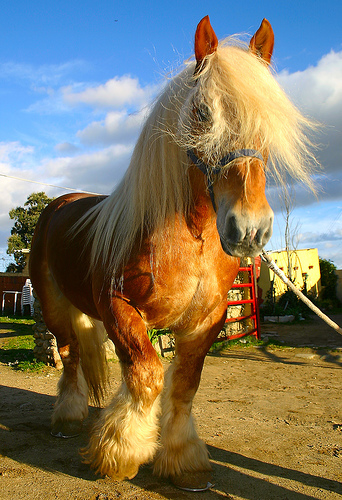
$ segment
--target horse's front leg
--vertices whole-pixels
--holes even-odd
[[[136,475],[141,464],[149,462],[154,456],[158,445],[159,423],[159,395],[163,387],[164,373],[163,366],[149,340],[145,325],[139,313],[133,307],[123,300],[115,298],[104,313],[103,320],[109,336],[116,346],[116,351],[121,363],[122,377],[122,386],[107,408],[103,410],[93,429],[89,445],[83,453],[86,463],[90,464],[99,473],[119,480],[127,478],[131,479]]]
[[[175,358],[165,377],[165,387],[162,400],[161,435],[161,442],[162,446],[158,452],[155,463],[154,472],[162,476],[170,477],[174,484],[184,488],[207,489],[211,476],[211,468],[205,443],[198,437],[195,426],[194,418],[191,413],[193,399],[199,386],[204,360],[207,353],[222,327],[226,316],[226,301],[208,317],[200,330],[187,336],[176,337],[176,353]]]

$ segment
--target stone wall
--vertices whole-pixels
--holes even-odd
[[[33,326],[33,333],[35,344],[34,351],[34,355],[37,360],[42,362],[49,366],[55,367],[58,369],[62,369],[63,365],[57,349],[57,342],[55,337],[48,329],[43,318],[40,303],[33,291],[35,300],[34,305],[34,317],[35,323]],[[117,359],[113,342],[108,339],[105,343],[106,353],[107,359]]]
[[[58,352],[56,338],[47,328],[42,315],[40,304],[35,294],[34,311],[34,317],[35,323],[33,326],[33,333],[35,344],[34,351],[34,355],[37,360],[43,362],[49,366],[53,366],[60,370],[63,367],[61,359]]]

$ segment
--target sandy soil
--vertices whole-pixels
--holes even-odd
[[[194,407],[199,433],[207,444],[211,454],[215,484],[212,490],[202,493],[186,493],[175,488],[166,481],[154,477],[150,466],[144,466],[133,480],[120,483],[96,476],[81,460],[77,450],[86,444],[89,427],[98,410],[92,407],[81,436],[67,441],[50,436],[50,419],[59,373],[52,369],[45,375],[20,373],[5,365],[0,365],[1,388],[0,395],[0,500],[57,499],[62,500],[167,499],[249,499],[253,500],[284,499],[293,500],[316,499],[342,499],[342,403],[340,398],[342,381],[342,337],[316,318],[310,325],[263,325],[263,334],[282,340],[295,347],[281,348],[236,347],[207,357],[200,388],[196,397]],[[118,363],[110,363],[114,391],[120,377]],[[342,316],[333,318],[342,325]]]

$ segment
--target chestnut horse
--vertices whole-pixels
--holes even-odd
[[[121,388],[96,422],[83,457],[98,473],[117,479],[134,478],[141,464],[154,460],[154,473],[170,478],[180,486],[206,487],[211,468],[206,447],[197,435],[191,411],[193,398],[198,388],[205,356],[225,322],[227,294],[238,272],[240,257],[258,255],[271,236],[273,215],[265,195],[265,169],[281,179],[286,172],[308,183],[310,170],[303,159],[309,150],[304,128],[311,125],[290,102],[278,85],[269,67],[274,40],[271,24],[265,19],[247,47],[233,37],[219,43],[207,16],[198,25],[195,37],[195,62],[188,61],[184,69],[170,81],[156,102],[142,130],[125,177],[109,197],[80,194],[65,195],[53,201],[42,214],[36,228],[30,259],[30,276],[41,305],[46,325],[56,338],[64,369],[52,418],[52,434],[59,436],[71,436],[78,433],[87,414],[89,396],[99,405],[104,394],[107,377],[104,341],[108,336],[114,343],[122,371]],[[149,340],[148,329],[171,329],[176,337],[175,357],[164,379],[163,366]]]

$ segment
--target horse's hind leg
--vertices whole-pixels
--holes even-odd
[[[68,312],[69,326],[66,336],[58,335],[59,352],[64,366],[64,371],[58,385],[58,397],[52,417],[52,434],[66,436],[78,434],[88,413],[88,397],[98,406],[102,403],[108,379],[107,363],[104,342],[106,336],[103,324],[89,317],[70,305]]]
[[[69,339],[67,344],[61,343],[59,348],[59,352],[63,363],[63,373],[58,384],[58,394],[52,416],[52,423],[51,434],[57,437],[72,437],[78,435],[82,428],[83,420],[88,416],[88,387],[84,377],[83,371],[79,362],[79,351],[76,339],[73,337]]]
[[[149,340],[145,324],[140,315],[133,307],[123,300],[118,298],[113,300],[111,306],[103,305],[103,320],[109,336],[116,346],[116,351],[120,360],[123,380],[121,388],[107,408],[103,411],[93,430],[89,445],[83,454],[86,462],[90,464],[98,473],[109,476],[115,479],[133,478],[136,474],[140,465],[150,461],[156,453],[159,427],[158,419],[159,407],[159,395],[162,389],[164,374],[163,366]]]
[[[51,278],[44,281],[44,287],[39,287],[38,293],[42,309],[44,320],[48,328],[56,337],[58,349],[63,365],[63,373],[58,384],[58,394],[52,417],[52,434],[61,437],[68,437],[76,435],[81,431],[82,423],[88,413],[88,386],[84,376],[82,368],[80,364],[80,351],[78,339],[74,327],[76,314],[83,314],[73,307],[67,299],[60,292]]]
[[[161,435],[161,446],[156,458],[154,472],[161,476],[170,477],[176,486],[183,488],[203,490],[210,487],[211,473],[211,468],[205,443],[198,437],[195,426],[194,419],[191,413],[193,399],[199,386],[201,374],[205,357],[212,343],[215,339],[224,322],[225,312],[225,303],[212,316],[207,318],[206,325],[202,325],[202,331],[193,333],[188,337],[176,338],[176,356],[165,377],[165,388],[162,400]]]

